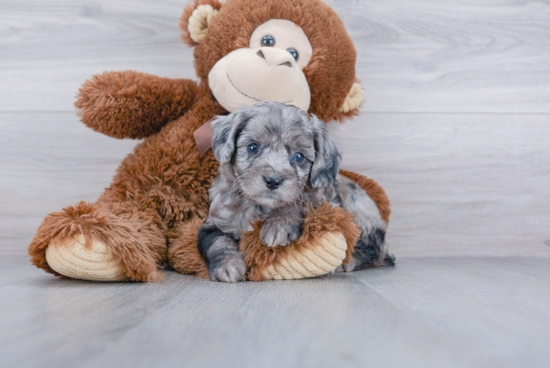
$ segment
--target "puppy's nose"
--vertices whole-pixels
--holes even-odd
[[[266,185],[270,190],[274,190],[278,188],[281,184],[283,180],[279,177],[264,177],[264,182],[265,180]]]

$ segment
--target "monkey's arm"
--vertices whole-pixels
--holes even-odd
[[[198,86],[196,82],[186,79],[176,79],[164,78],[134,71],[123,71],[121,72],[105,72],[95,76],[85,82],[79,91],[75,105],[78,110],[78,114],[85,125],[96,131],[115,138],[144,138],[158,132],[164,125],[182,115],[192,106],[198,93]]]
[[[324,275],[336,269],[342,262],[352,252],[360,232],[351,214],[340,207],[334,207],[328,203],[324,203],[309,212],[304,220],[302,227],[302,232],[298,240],[286,246],[269,247],[261,244],[260,231],[266,225],[259,222],[253,225],[253,230],[243,233],[240,243],[240,248],[245,254],[245,261],[249,270],[248,279],[254,281],[259,281],[271,279],[296,279]]]

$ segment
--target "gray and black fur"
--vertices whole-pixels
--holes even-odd
[[[220,163],[219,174],[210,188],[209,195],[211,203],[208,217],[199,232],[198,247],[209,269],[210,277],[213,281],[235,282],[245,280],[244,254],[237,249],[242,232],[252,230],[251,223],[265,221],[260,231],[262,243],[268,246],[284,246],[299,238],[303,221],[309,205],[315,207],[324,202],[343,207],[353,215],[362,232],[349,263],[340,267],[337,271],[351,271],[377,265],[394,265],[394,257],[386,252],[385,235],[387,224],[381,217],[375,202],[351,180],[338,174],[341,158],[341,151],[329,135],[324,123],[295,107],[273,102],[263,102],[225,116],[221,116],[212,122],[213,143],[212,147],[214,155]]]

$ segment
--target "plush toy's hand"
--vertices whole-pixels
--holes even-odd
[[[144,138],[158,132],[168,122],[182,116],[195,101],[199,88],[195,81],[184,79],[170,79],[133,71],[125,71],[121,72],[106,72],[86,81],[79,91],[75,105],[83,123],[94,130],[115,138]]]
[[[294,207],[289,207],[275,210],[266,220],[262,226],[260,232],[260,239],[263,245],[271,247],[287,245],[296,240],[300,237],[303,219],[299,211]]]
[[[319,276],[334,271],[351,252],[360,233],[352,215],[339,207],[334,207],[326,202],[309,212],[303,221],[301,234],[297,240],[286,246],[270,247],[261,244],[261,232],[267,224],[267,220],[263,225],[259,222],[253,225],[253,230],[243,233],[239,247],[245,254],[245,261],[249,269],[248,274],[248,280],[259,281],[269,279],[294,279]]]
[[[245,276],[247,269],[244,259],[244,253],[240,251],[231,251],[220,255],[212,260],[209,267],[209,276],[212,281],[231,282],[231,283],[246,280],[246,276]]]

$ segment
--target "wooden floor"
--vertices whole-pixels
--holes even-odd
[[[10,258],[1,260],[0,314],[0,366],[7,367],[372,367],[547,367],[550,360],[548,345],[550,334],[550,259],[506,258],[452,258],[404,259],[396,269],[377,269],[297,281],[277,281],[258,283],[222,284],[171,272],[161,284],[103,284],[73,280],[61,282]]]
[[[0,367],[117,367],[121,366],[254,367],[550,367],[550,1],[512,0],[457,1],[445,0],[328,0],[344,21],[358,49],[357,74],[366,92],[362,115],[343,125],[329,124],[329,128],[344,150],[344,167],[376,179],[388,192],[393,209],[387,241],[400,262],[396,268],[370,270],[309,280],[224,285],[170,272],[161,284],[108,284],[58,280],[29,265],[25,248],[44,215],[80,200],[93,201],[109,183],[118,164],[138,142],[115,140],[93,132],[78,122],[73,106],[76,90],[88,77],[101,71],[133,69],[162,76],[194,78],[192,51],[181,43],[177,25],[185,0],[146,1],[82,0],[0,0]]]

